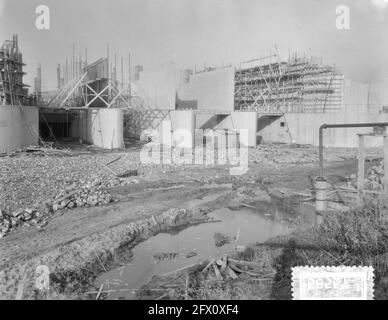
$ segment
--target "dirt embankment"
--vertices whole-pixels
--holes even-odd
[[[51,298],[89,298],[83,294],[92,285],[96,276],[119,265],[122,261],[131,258],[130,250],[137,243],[159,232],[195,223],[200,223],[208,219],[206,214],[223,206],[227,202],[231,192],[231,185],[188,188],[179,193],[179,200],[173,200],[174,196],[165,192],[163,197],[146,200],[142,199],[96,208],[92,213],[85,209],[77,209],[69,211],[58,219],[53,221],[45,230],[40,232],[35,230],[23,231],[11,235],[3,240],[0,245],[0,250],[4,253],[1,258],[0,271],[0,299],[14,299],[19,287],[24,285],[23,298],[39,298],[43,293],[35,289],[36,267],[40,265],[47,265],[50,271],[50,290],[44,294]]]

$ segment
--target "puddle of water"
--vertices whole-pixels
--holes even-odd
[[[133,259],[130,264],[113,270],[99,277],[95,283],[98,288],[104,283],[103,290],[114,290],[108,293],[108,299],[117,299],[121,297],[128,299],[135,298],[133,289],[137,289],[149,281],[152,276],[156,274],[162,275],[201,261],[221,256],[225,253],[234,251],[234,241],[221,247],[215,247],[214,234],[218,232],[234,237],[239,232],[238,245],[246,245],[258,242],[264,242],[270,238],[290,232],[290,216],[277,210],[259,212],[247,208],[237,211],[226,209],[217,210],[209,214],[211,218],[223,221],[211,223],[207,223],[189,227],[176,234],[161,233],[136,246],[133,250]],[[157,261],[152,255],[161,253],[180,253],[179,257],[172,260]],[[190,258],[184,257],[195,249],[197,255]],[[271,216],[266,216],[267,212],[271,212]]]

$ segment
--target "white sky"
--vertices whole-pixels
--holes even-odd
[[[322,56],[324,62],[335,63],[343,68],[347,76],[360,81],[375,80],[388,75],[388,0],[162,0],[0,0],[0,42],[12,38],[13,33],[19,34],[19,45],[27,64],[25,81],[31,86],[37,63],[42,62],[44,79],[50,88],[56,88],[56,64],[65,62],[65,57],[71,57],[73,40],[76,45],[77,53],[87,47],[90,61],[106,55],[106,41],[110,42],[111,51],[117,53],[119,62],[122,54],[125,58],[125,71],[129,50],[133,56],[132,64],[142,64],[146,67],[173,60],[182,68],[207,65],[221,65],[227,62],[235,63],[266,55],[276,45],[281,56],[287,58],[289,49]],[[48,5],[51,11],[51,30],[41,32],[35,28],[35,8],[40,4]],[[335,8],[343,3],[350,7],[350,30],[338,30],[335,25],[336,17]]]

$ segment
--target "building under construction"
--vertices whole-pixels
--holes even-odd
[[[178,129],[190,130],[193,138],[195,129],[221,129],[248,130],[247,146],[254,147],[258,141],[310,144],[318,144],[317,130],[323,123],[350,122],[375,122],[382,117],[381,110],[388,109],[388,96],[385,84],[367,84],[355,82],[345,77],[335,65],[326,65],[314,58],[294,54],[289,56],[287,61],[282,61],[277,54],[245,62],[236,67],[230,65],[220,68],[206,67],[201,71],[179,70],[173,61],[151,67],[131,66],[131,54],[125,69],[123,56],[118,62],[116,54],[111,55],[108,44],[106,55],[91,63],[87,63],[87,49],[84,60],[79,53],[76,57],[74,44],[72,58],[67,58],[64,65],[57,64],[57,85],[55,90],[48,91],[42,88],[42,65],[38,64],[35,86],[35,102],[27,97],[27,86],[23,84],[23,67],[22,56],[18,47],[18,40],[16,35],[12,41],[6,41],[0,51],[1,82],[0,139],[0,149],[4,150],[36,144],[47,139],[55,141],[62,139],[80,141],[109,149],[124,148],[126,138],[145,138],[144,132],[160,131],[162,122],[170,121],[172,127],[170,131]],[[339,131],[326,141],[332,146],[355,146],[356,134]],[[175,137],[162,143],[175,146],[179,138]],[[194,141],[188,141],[185,147],[192,148]]]
[[[318,112],[337,111],[341,109],[342,97],[343,76],[335,66],[323,65],[311,57],[299,56],[296,54],[290,56],[287,62],[281,62],[276,55],[271,56],[261,59],[257,59],[246,62],[243,66],[237,69],[235,73],[235,110],[255,111],[268,114],[272,113],[276,114],[280,114],[288,112]],[[263,60],[269,60],[269,63],[263,63]]]
[[[22,60],[22,55],[18,46],[18,36],[14,35],[12,40],[6,40],[0,49],[0,105],[19,105],[24,104],[28,93],[27,85],[23,84],[23,74],[24,76],[23,68],[24,64]]]

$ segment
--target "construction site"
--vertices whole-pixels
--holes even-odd
[[[388,298],[387,222],[386,218],[388,175],[384,168],[388,160],[388,82],[362,83],[347,78],[339,66],[323,63],[323,58],[289,52],[284,60],[275,48],[266,56],[239,63],[180,70],[174,61],[154,66],[132,65],[130,52],[117,55],[108,44],[98,60],[88,62],[88,50],[73,47],[73,55],[52,66],[38,62],[32,87],[24,83],[23,45],[15,34],[11,40],[6,40],[0,49],[0,299],[179,299],[291,299],[291,267],[297,265],[373,265],[375,269],[375,299]],[[45,68],[56,69],[56,90],[45,90],[42,78]],[[35,280],[38,266],[47,268],[49,275],[38,289]],[[238,161],[232,161],[231,152],[236,150]]]

